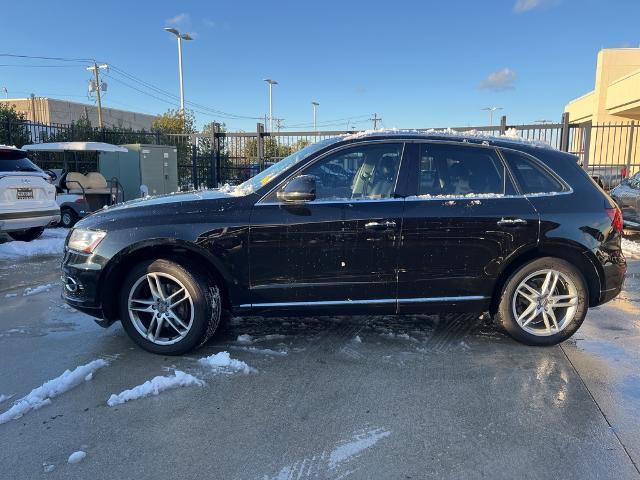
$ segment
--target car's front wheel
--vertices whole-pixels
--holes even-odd
[[[220,321],[221,311],[220,289],[202,272],[196,267],[166,259],[156,259],[141,263],[132,269],[124,282],[120,297],[120,309],[123,326],[130,337],[143,348],[153,353],[169,355],[178,355],[186,353],[204,344],[215,332]]]
[[[512,274],[504,285],[496,312],[496,319],[513,338],[525,344],[539,346],[554,345],[567,339],[580,327],[586,315],[588,307],[588,290],[583,276],[573,265],[559,258],[545,257],[530,262],[522,266]]]
[[[36,239],[40,237],[44,231],[44,227],[35,227],[37,228],[32,228],[24,230],[18,231],[8,232],[8,235],[14,240],[20,241],[29,242]]]

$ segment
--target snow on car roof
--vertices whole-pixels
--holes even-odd
[[[426,138],[441,137],[447,137],[453,140],[476,140],[490,142],[496,142],[509,143],[551,149],[555,148],[548,143],[540,140],[525,139],[519,136],[517,129],[512,128],[507,130],[505,134],[501,135],[489,135],[484,132],[476,130],[462,131],[456,131],[452,129],[435,129],[421,130],[399,129],[390,129],[368,130],[351,134],[346,134],[343,139],[348,140],[380,136],[421,136]]]
[[[43,143],[26,145],[22,147],[23,150],[32,151],[65,152],[63,151],[87,151],[110,152],[120,152],[125,153],[129,151],[124,147],[118,146],[111,144],[100,142],[53,142],[51,143]]]
[[[17,150],[15,151],[22,150],[14,146],[8,145],[0,144],[0,149],[13,150]]]

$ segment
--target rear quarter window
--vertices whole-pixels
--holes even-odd
[[[521,153],[510,150],[501,150],[521,189],[524,194],[547,193],[554,193],[566,191],[566,187],[553,174],[540,164],[530,157]]]

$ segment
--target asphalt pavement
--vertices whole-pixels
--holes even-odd
[[[236,317],[202,349],[186,357],[164,357],[146,353],[129,341],[119,323],[105,331],[88,317],[65,306],[60,299],[58,257],[32,257],[16,261],[0,260],[0,395],[14,395],[0,404],[0,415],[18,399],[69,370],[101,358],[109,363],[79,385],[50,399],[50,403],[0,425],[0,479],[90,479],[123,478],[238,479],[581,478],[640,479],[640,259],[631,259],[625,290],[616,300],[590,311],[584,325],[571,340],[550,349],[521,346],[496,329],[489,319],[473,315],[261,319]],[[175,370],[187,372],[207,384],[173,389],[111,407],[106,404],[109,397],[156,377],[172,375]],[[251,367],[251,373],[207,368],[197,360],[224,351]],[[69,465],[70,454],[84,450],[86,457]]]

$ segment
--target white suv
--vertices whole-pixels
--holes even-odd
[[[57,224],[60,220],[60,210],[56,202],[56,188],[50,182],[49,176],[27,158],[25,151],[12,147],[0,145],[0,232],[5,232],[15,240],[30,241],[39,237],[46,226]]]

